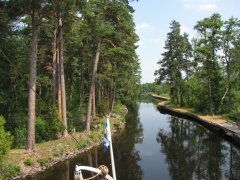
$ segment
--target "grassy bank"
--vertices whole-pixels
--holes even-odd
[[[28,152],[24,149],[12,149],[9,153],[8,157],[4,161],[2,169],[2,172],[0,172],[0,179],[6,179],[11,177],[16,176],[20,177],[26,175],[32,175],[38,172],[43,171],[47,168],[52,166],[58,162],[67,159],[74,157],[78,154],[86,151],[93,147],[98,145],[102,143],[104,129],[105,127],[106,117],[101,118],[97,118],[92,121],[91,127],[91,131],[90,135],[85,132],[77,132],[73,133],[66,138],[45,142],[40,144],[36,144],[36,151],[32,152]],[[122,106],[118,106],[110,116],[110,120],[112,132],[116,132],[117,131],[124,126],[125,116],[127,109]]]
[[[170,103],[170,101],[162,101],[158,104],[158,109],[162,112],[164,113],[168,113],[176,116],[195,121],[210,130],[220,135],[225,138],[239,147],[240,147],[240,133],[239,124],[221,115],[208,115],[198,112],[194,109],[191,108],[179,107],[175,105]],[[151,96],[155,98],[157,97],[153,96]]]

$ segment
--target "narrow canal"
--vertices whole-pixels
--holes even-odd
[[[168,180],[172,179],[177,180],[207,179],[211,180],[232,179],[240,179],[240,150],[219,136],[211,132],[195,122],[174,117],[169,115],[161,114],[153,103],[140,103],[136,108],[130,109],[126,119],[127,122],[125,130],[119,135],[115,137],[113,145],[115,158],[117,179],[120,180]],[[43,173],[31,179],[73,179],[74,170],[75,164],[92,166],[97,167],[102,164],[107,165],[111,170],[109,153],[103,153],[102,145],[73,159],[60,163]]]

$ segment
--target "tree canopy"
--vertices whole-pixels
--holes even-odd
[[[218,113],[226,113],[234,119],[239,119],[240,108],[238,108],[239,102],[239,91],[240,93],[239,84],[239,45],[240,31],[239,20],[233,17],[226,21],[222,20],[221,15],[216,12],[209,17],[197,22],[194,28],[197,32],[197,35],[190,41],[186,33],[181,34],[180,29],[180,24],[174,20],[170,23],[170,31],[167,35],[167,39],[165,42],[165,50],[161,58],[158,63],[160,67],[155,72],[157,83],[164,83],[169,85],[169,92],[172,102],[178,104],[192,107],[202,112],[213,114]]]
[[[34,143],[54,139],[63,136],[67,136],[66,131],[75,128],[79,130],[86,128],[85,123],[89,96],[93,97],[90,105],[93,109],[90,118],[106,115],[112,111],[114,104],[119,103],[127,105],[136,102],[139,91],[140,79],[140,69],[139,60],[136,52],[138,37],[136,33],[132,14],[134,10],[127,0],[114,1],[104,0],[58,1],[38,0],[30,3],[24,0],[17,1],[11,0],[9,1],[1,1],[0,11],[1,15],[0,22],[0,78],[1,82],[0,101],[1,108],[0,113],[6,120],[5,129],[13,134],[13,147],[21,147],[25,145],[27,135],[29,142],[26,148],[30,150],[34,150]],[[97,50],[99,57],[95,77],[92,78],[92,74]],[[93,91],[90,91],[91,79],[94,86]]]

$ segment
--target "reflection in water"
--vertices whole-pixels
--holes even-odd
[[[239,161],[240,155],[239,150],[223,140],[222,138],[212,133],[200,126],[192,122],[174,117],[170,117],[169,125],[171,130],[167,131],[162,129],[161,128],[157,136],[157,142],[161,144],[161,152],[166,155],[166,161],[168,165],[170,175],[172,179],[217,179],[240,179],[239,168],[240,170],[240,165]]]
[[[126,127],[122,133],[113,138],[113,149],[114,151],[117,180],[156,180],[160,179],[167,180],[188,180],[192,179],[211,180],[219,180],[223,179],[236,180],[240,180],[240,151],[225,140],[193,122],[166,115],[160,114],[153,103],[142,103],[131,110],[130,108],[126,118]],[[111,175],[111,170],[110,157],[109,153],[104,153],[102,145],[93,149],[70,160],[60,163],[35,177],[25,179],[38,180],[73,180],[74,170],[76,164],[81,165],[97,167],[103,164],[108,167]],[[91,177],[91,174],[84,173],[85,178]]]
[[[118,180],[142,180],[143,172],[141,168],[138,164],[138,162],[140,159],[139,151],[135,150],[134,145],[142,142],[143,134],[143,128],[139,117],[138,106],[128,110],[129,112],[126,117],[126,127],[121,134],[113,138],[113,147],[115,159],[116,172]],[[74,159],[68,160],[53,167],[47,170],[46,172],[39,174],[35,177],[31,178],[29,177],[24,179],[39,180],[51,180],[60,179],[64,180],[73,179],[74,169],[76,164],[81,165],[87,166],[98,167],[102,164],[106,165],[109,169],[109,173],[111,174],[110,154],[102,152],[104,147],[100,146],[80,155]],[[93,175],[89,173],[83,172],[84,177],[87,178]]]
[[[114,153],[116,161],[117,161],[116,166],[117,176],[119,180],[141,180],[142,178],[143,172],[141,168],[138,164],[137,162],[140,161],[140,157],[139,152],[135,150],[134,145],[137,143],[141,143],[142,141],[143,133],[143,129],[139,116],[138,107],[137,107],[130,109],[128,115],[127,113],[126,121],[127,121],[126,125],[126,129],[121,133],[120,137],[115,139],[114,146]]]

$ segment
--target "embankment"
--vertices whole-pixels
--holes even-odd
[[[102,145],[103,134],[105,126],[105,118],[101,119],[93,120],[91,129],[92,129],[90,134],[83,132],[72,133],[73,139],[70,135],[66,138],[62,138],[60,139],[39,144],[36,145],[36,151],[32,152],[27,152],[23,149],[17,149],[11,150],[8,158],[6,161],[6,163],[14,164],[19,166],[20,170],[17,176],[11,177],[3,177],[3,179],[22,179],[28,177],[34,176],[41,172],[42,172],[51,167],[61,162],[75,157],[80,154],[85,152],[96,146]],[[116,134],[120,132],[124,128],[125,124],[125,116],[128,110],[123,106],[119,114],[112,114],[110,117],[112,134]],[[0,174],[0,180],[1,178],[1,172]]]
[[[166,101],[164,102],[160,102],[158,105],[158,110],[162,113],[169,114],[196,122],[200,124],[206,128],[212,131],[226,139],[235,145],[239,147],[240,147],[240,130],[239,125],[232,121],[228,120],[225,119],[220,116],[216,116],[202,115],[190,112],[187,109],[175,107],[171,105],[168,105]],[[156,95],[151,97],[156,98]]]

